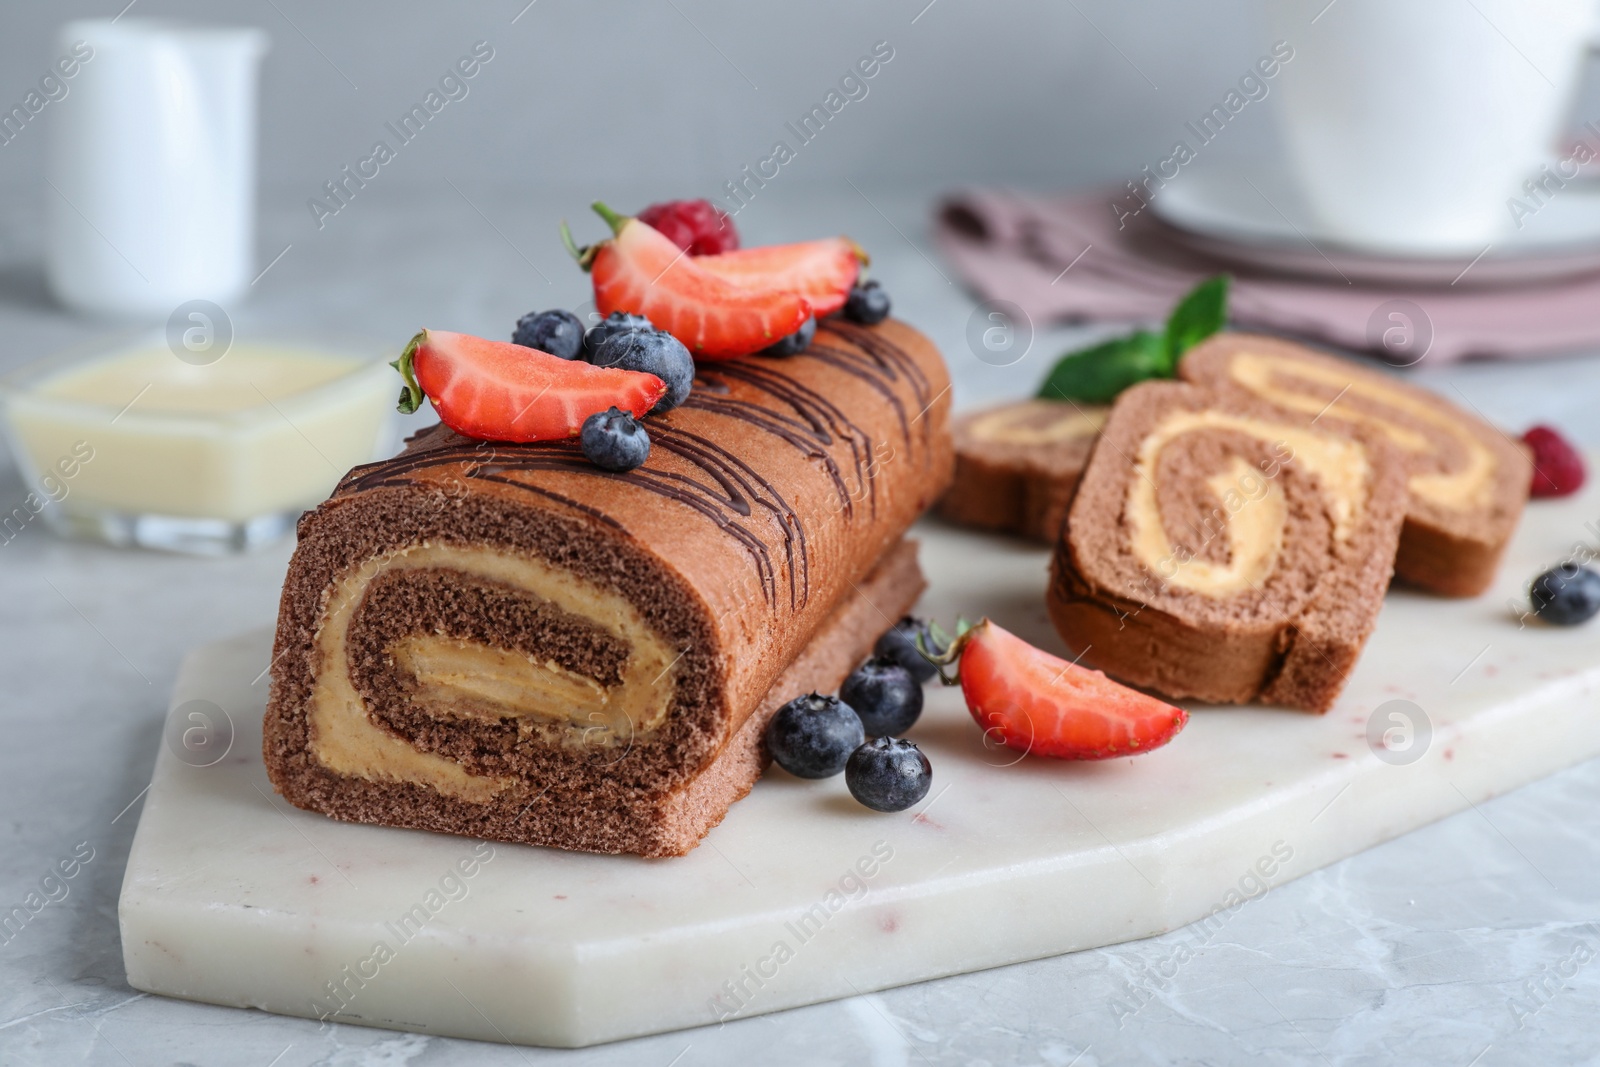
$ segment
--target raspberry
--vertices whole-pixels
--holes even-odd
[[[1554,429],[1542,425],[1533,427],[1523,435],[1522,440],[1532,451],[1534,470],[1530,494],[1535,497],[1560,497],[1570,495],[1582,487],[1585,481],[1585,466],[1581,456],[1567,440]]]
[[[703,199],[664,202],[650,205],[635,217],[659,231],[692,256],[711,255],[738,250],[739,239],[730,217],[708,201]]]

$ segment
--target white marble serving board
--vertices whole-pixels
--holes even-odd
[[[433,1034],[573,1047],[748,1015],[1160,933],[1237,906],[1244,898],[1600,752],[1600,623],[1568,631],[1520,621],[1509,606],[1532,575],[1594,538],[1600,488],[1574,500],[1533,504],[1492,593],[1467,602],[1392,592],[1368,648],[1335,710],[1322,717],[1262,708],[1200,708],[1172,745],[1139,758],[1089,764],[1055,762],[985,747],[956,690],[929,690],[929,709],[911,734],[934,764],[933,792],[912,812],[881,816],[852,802],[841,778],[817,783],[771,771],[690,856],[665,861],[586,855],[341,823],[294,809],[271,792],[259,754],[270,635],[264,630],[195,650],[184,667],[126,871],[119,911],[129,983],[141,991]],[[1042,606],[1046,552],[924,523],[923,564],[933,583],[923,609],[941,618],[987,614],[1032,640],[1059,651]],[[1409,764],[1382,761],[1368,742],[1369,720],[1386,729],[1409,700],[1430,728],[1415,732]]]

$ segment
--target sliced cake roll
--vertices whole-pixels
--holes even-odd
[[[1045,400],[1026,400],[967,414],[952,424],[956,455],[953,484],[938,506],[939,515],[961,525],[1018,534],[1029,539],[1054,544],[1072,495],[1108,408]]]
[[[467,440],[441,427],[421,435],[397,458],[352,470],[328,501],[303,517],[281,604],[264,745],[274,786],[293,804],[339,818],[592,851],[666,855],[685,853],[748,790],[762,768],[761,728],[779,704],[803,691],[834,688],[923,588],[906,529],[945,490],[952,461],[947,425],[948,376],[929,340],[892,320],[871,328],[829,320],[805,353],[786,359],[749,359],[704,366],[684,406],[647,421],[653,447],[644,466],[611,474],[585,460],[575,441],[508,446]]]
[[[1474,596],[1488,587],[1528,497],[1532,471],[1527,453],[1492,425],[1437,394],[1398,379],[1394,375],[1269,337],[1229,333],[1218,335],[1187,353],[1178,370],[1184,380],[1245,392],[1278,408],[1284,417],[1309,426],[1331,416],[1378,430],[1395,446],[1408,472],[1409,503],[1395,566],[1397,578],[1446,596]]]
[[[1083,475],[1054,558],[1048,604],[1053,621],[1075,656],[1125,681],[1177,698],[1236,703],[1256,701],[1321,712],[1330,708],[1372,629],[1390,573],[1406,503],[1405,473],[1385,435],[1370,427],[1325,419],[1310,427],[1247,395],[1174,382],[1149,382],[1128,389],[1117,399]]]

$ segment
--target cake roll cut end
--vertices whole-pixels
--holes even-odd
[[[1392,446],[1407,475],[1408,505],[1395,565],[1396,576],[1421,588],[1451,596],[1476,595],[1489,585],[1530,492],[1531,468],[1527,452],[1482,418],[1439,395],[1388,374],[1278,339],[1247,334],[1220,334],[1189,352],[1180,363],[1181,378],[1214,388],[1240,392],[1278,408],[1286,417],[1308,426],[1328,417],[1376,431]]]
[[[1403,514],[1404,488],[1387,443],[1370,431],[1333,422],[1307,428],[1265,404],[1180,383],[1148,383],[1126,391],[1115,406],[1078,487],[1054,560],[1049,606],[1059,632],[1082,659],[1122,679],[1174,697],[1233,703],[1260,701],[1319,711],[1330,707],[1376,620]]]
[[[309,742],[311,757],[332,772],[366,778],[421,783],[463,800],[486,802],[515,784],[514,776],[470,773],[458,759],[420,747],[368,718],[369,703],[404,701],[405,717],[514,725],[519,736],[536,735],[545,745],[578,753],[650,741],[665,721],[681,657],[626,598],[538,560],[485,547],[432,543],[410,546],[369,560],[333,585],[314,646],[319,666],[310,695]],[[449,617],[466,609],[507,621],[498,631]]]
[[[460,750],[448,756],[418,744],[420,733],[400,734],[372,713],[378,705],[371,685],[352,686],[333,671],[320,672],[305,724],[304,744],[287,753],[268,744],[269,772],[279,791],[294,804],[343,819],[590,851],[672,857],[688,852],[753,785],[767,763],[763,740],[766,722],[787,699],[813,690],[832,691],[870,651],[887,618],[909,612],[925,587],[912,541],[893,546],[824,622],[803,653],[780,674],[770,691],[704,768],[672,789],[611,794],[516,773],[473,773]],[[441,732],[459,724],[476,741],[493,740],[510,721],[522,741],[539,730],[600,770],[623,767],[634,745],[649,745],[646,729],[631,731],[581,709],[596,704],[605,712],[605,680],[629,673],[626,649],[618,663],[596,664],[568,670],[544,655],[575,659],[572,649],[525,651],[543,637],[551,616],[536,609],[525,613],[526,628],[509,629],[491,642],[427,633],[422,658],[391,655],[393,675],[414,678],[417,699],[408,718],[433,719]],[[496,587],[482,579],[483,572],[516,569],[467,559],[473,570],[454,570],[429,553],[427,566],[374,568],[381,575],[420,582],[430,597],[441,593],[444,572],[455,587],[500,599],[489,608],[495,617],[508,617],[507,602],[525,595],[509,582]],[[347,642],[342,653],[332,649],[330,625],[317,634],[317,654],[360,664],[385,657]],[[579,706],[566,706],[563,691],[590,689]],[[665,676],[658,687],[637,681],[646,695],[673,691]],[[385,604],[380,578],[368,583],[367,596]],[[463,678],[461,666],[502,668]],[[390,649],[419,646],[414,635],[402,637]],[[330,622],[341,612],[335,601]]]
[[[1053,544],[1062,524],[1073,491],[1109,409],[1105,407],[1036,399],[1011,403],[970,413],[957,419],[952,426],[956,458],[954,479],[938,506],[939,515],[959,525],[1016,534],[1034,541]]]

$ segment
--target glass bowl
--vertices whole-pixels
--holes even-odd
[[[0,380],[0,422],[30,492],[22,505],[0,517],[0,538],[8,540],[35,519],[60,533],[117,545],[209,554],[246,551],[276,540],[291,529],[302,511],[322,501],[349,468],[387,453],[394,445],[394,399],[399,382],[376,346],[329,347],[324,343],[237,341],[218,356],[184,351],[159,333],[95,343],[36,362]]]

